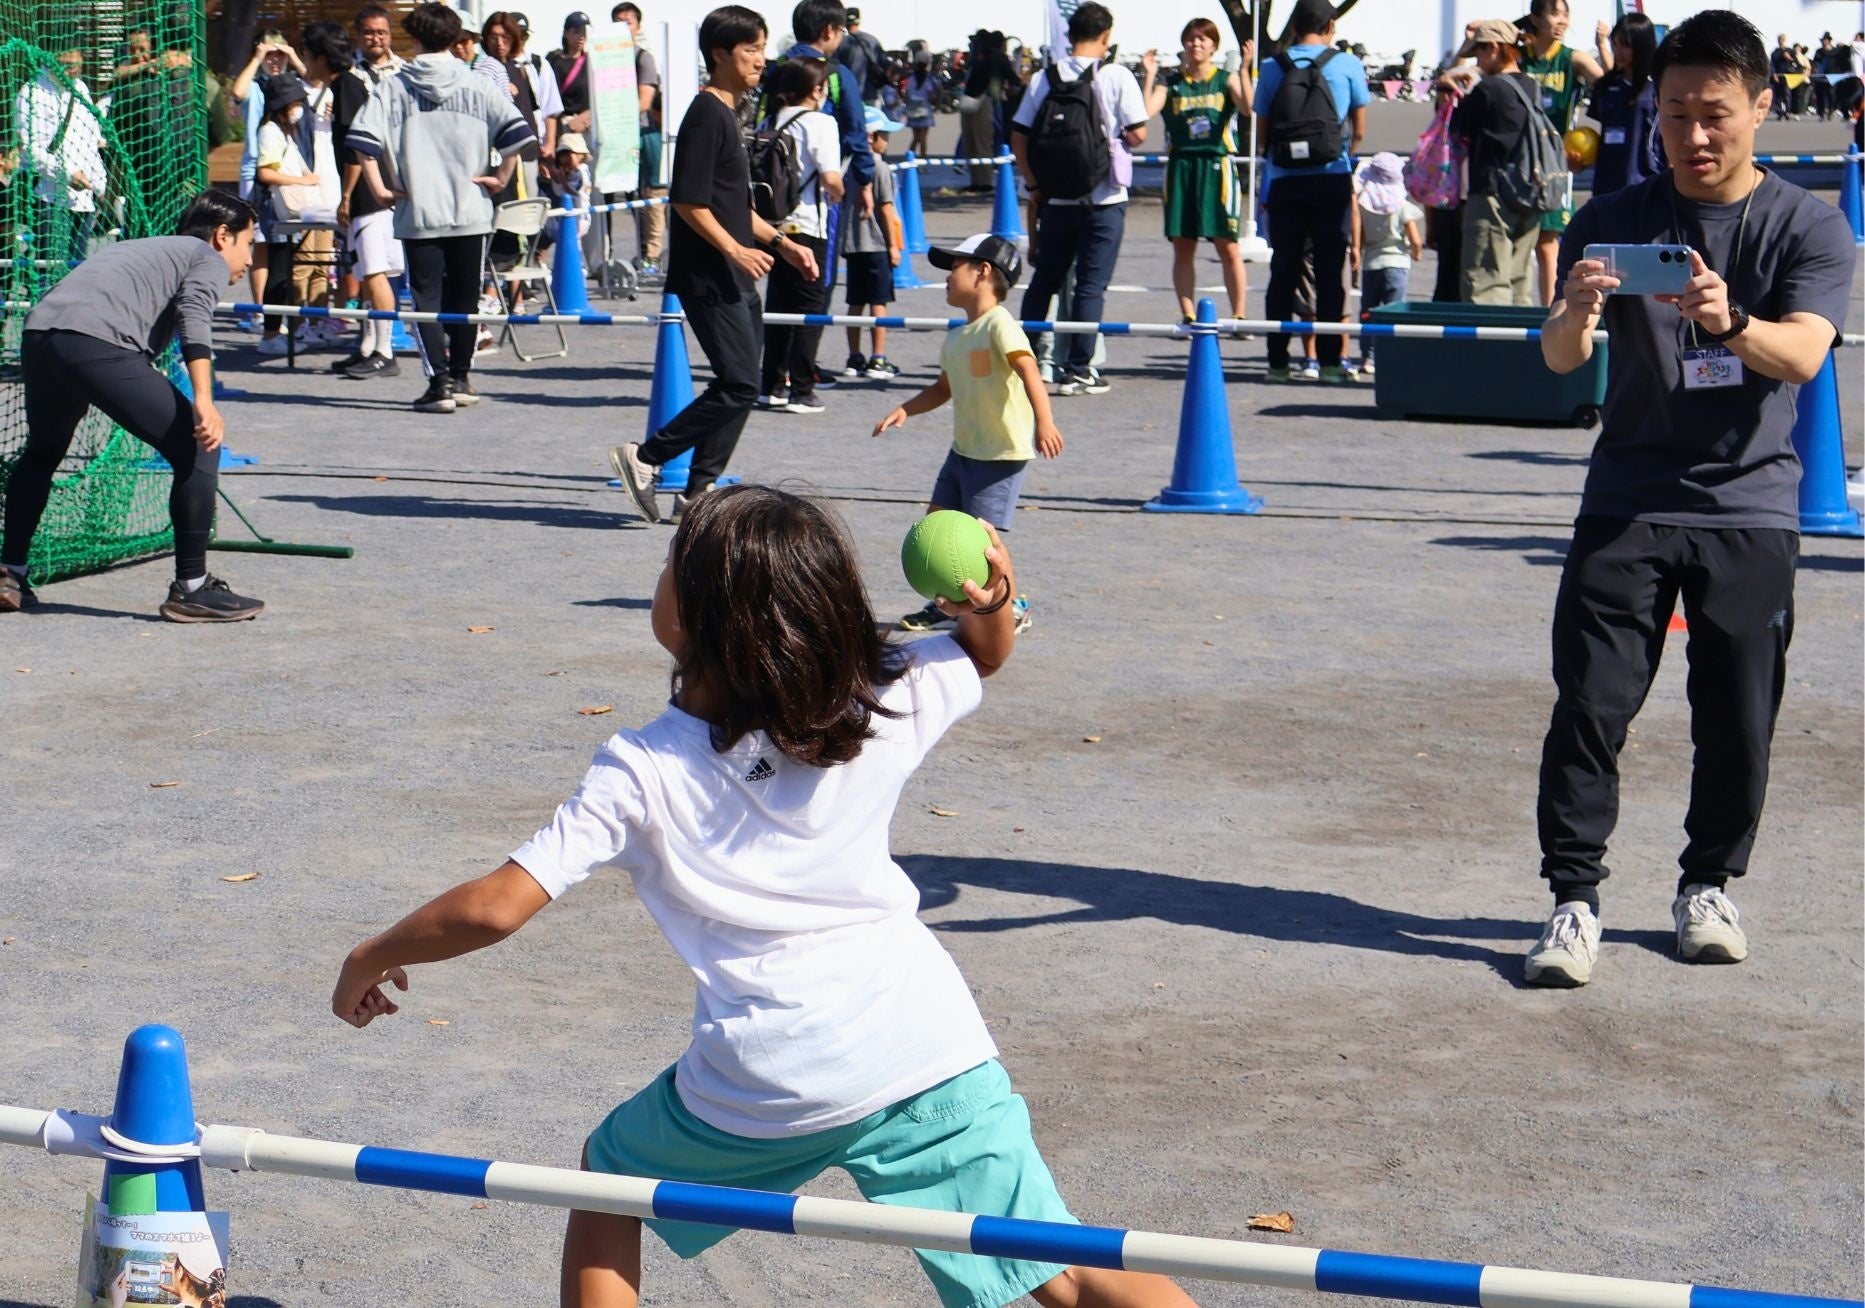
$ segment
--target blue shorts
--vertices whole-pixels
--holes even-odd
[[[1033,1141],[1026,1103],[1012,1089],[1006,1072],[995,1058],[852,1124],[823,1131],[773,1139],[743,1138],[712,1127],[691,1114],[679,1097],[672,1067],[613,1111],[586,1141],[588,1167],[599,1172],[791,1193],[831,1167],[844,1168],[870,1202],[1074,1224]],[[1064,1266],[961,1253],[914,1250],[946,1308],[999,1308],[1056,1277]],[[647,1218],[646,1223],[681,1258],[692,1258],[732,1234],[733,1228]]]
[[[870,306],[891,304],[894,299],[893,270],[886,253],[850,251],[843,255],[845,271],[844,276],[848,306],[852,313]]]
[[[1016,508],[1021,484],[1028,465],[1027,460],[978,460],[950,450],[936,479],[930,502],[934,508],[960,510],[990,522],[1001,531],[1009,531]]]

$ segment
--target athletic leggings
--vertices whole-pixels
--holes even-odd
[[[0,543],[0,563],[24,564],[49,498],[53,480],[89,407],[94,405],[131,434],[153,447],[172,467],[174,479],[168,503],[175,534],[175,572],[178,580],[204,576],[206,549],[212,525],[218,473],[218,455],[203,452],[195,440],[193,406],[141,353],[74,332],[26,331],[21,348],[27,430],[26,444],[6,486],[4,541]]]

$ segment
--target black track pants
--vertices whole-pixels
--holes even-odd
[[[175,574],[181,580],[205,575],[205,554],[213,521],[219,454],[203,452],[195,441],[193,408],[189,400],[140,353],[77,333],[30,331],[23,336],[21,355],[28,431],[25,446],[7,484],[4,542],[0,544],[0,561],[23,564],[47,504],[53,480],[89,407],[93,405],[130,433],[154,448],[174,469],[169,505],[175,536]]]
[[[1689,629],[1687,690],[1695,751],[1679,883],[1721,883],[1746,871],[1766,793],[1772,735],[1783,690],[1793,623],[1793,587],[1799,535],[1784,529],[1718,529],[1682,527],[1589,516],[1578,519],[1560,585],[1552,626],[1553,671],[1558,693],[1542,755],[1537,816],[1544,875],[1559,897],[1565,888],[1595,885],[1609,874],[1602,861],[1619,812],[1618,755],[1658,668],[1669,620],[1680,597]]]
[[[417,312],[476,313],[483,272],[485,236],[471,235],[439,238],[410,238],[402,241],[410,290]],[[441,325],[424,321],[415,327],[427,374],[464,378],[470,374],[478,328],[473,323]]]

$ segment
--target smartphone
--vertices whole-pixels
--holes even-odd
[[[1620,279],[1621,285],[1611,293],[1617,295],[1680,295],[1691,276],[1690,247],[1673,245],[1589,244],[1584,249],[1584,258],[1604,262],[1606,274]]]

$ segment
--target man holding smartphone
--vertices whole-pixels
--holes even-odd
[[[1556,906],[1524,969],[1530,984],[1574,987],[1588,982],[1600,941],[1598,884],[1609,874],[1602,860],[1618,811],[1617,754],[1655,676],[1671,614],[1680,596],[1689,627],[1689,696],[1695,757],[1673,917],[1680,957],[1693,962],[1739,962],[1748,946],[1725,883],[1745,874],[1765,797],[1771,744],[1792,630],[1800,466],[1791,444],[1796,388],[1821,368],[1848,307],[1854,254],[1848,226],[1837,210],[1753,163],[1754,136],[1771,105],[1767,48],[1754,26],[1729,10],[1704,10],[1670,30],[1652,63],[1668,172],[1586,204],[1563,236],[1559,269],[1563,292],[1541,330],[1543,359],[1559,374],[1584,365],[1602,324],[1612,338],[1605,409],[1553,615],[1552,640],[1557,699],[1543,748],[1537,818],[1545,877]],[[1680,294],[1624,295],[1603,261],[1581,257],[1588,244],[1689,246],[1689,269]]]

